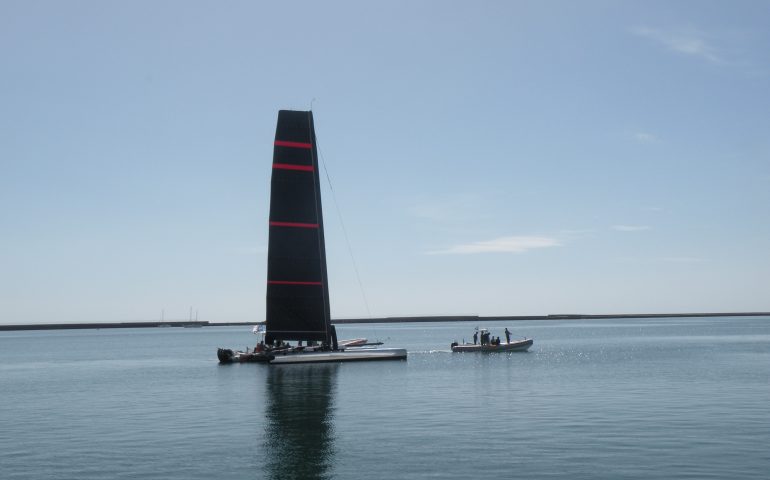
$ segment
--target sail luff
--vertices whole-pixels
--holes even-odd
[[[322,290],[324,313],[325,344],[332,345],[332,330],[330,318],[330,304],[328,284],[328,276],[326,259],[325,242],[321,196],[320,181],[320,176],[317,147],[317,139],[315,133],[314,122],[312,111],[307,112],[310,130],[312,158],[314,169],[313,175],[314,179],[316,212],[318,228],[318,243],[320,255],[320,261]]]

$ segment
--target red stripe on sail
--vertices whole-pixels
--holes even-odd
[[[270,226],[285,227],[308,228],[319,228],[319,223],[304,223],[292,222],[274,221],[270,221],[269,224]]]
[[[294,281],[272,280],[268,280],[268,285],[302,285],[317,286],[321,286],[323,282],[300,281]]]
[[[314,169],[312,165],[299,165],[279,163],[273,163],[273,169],[295,170],[300,171],[307,171],[312,172]]]
[[[308,149],[312,148],[312,143],[297,142],[289,141],[275,140],[274,145],[277,146],[296,148]]]

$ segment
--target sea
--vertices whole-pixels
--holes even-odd
[[[0,479],[17,479],[396,479],[497,478],[644,479],[770,479],[770,317],[724,317],[535,321],[464,323],[349,324],[337,326],[340,339],[361,337],[408,349],[408,360],[318,365],[217,364],[216,347],[253,348],[257,338],[248,326],[186,328],[102,329],[0,332]],[[471,341],[475,327],[485,327],[502,337],[505,326],[517,337],[535,338],[528,353],[451,353],[451,341]]]

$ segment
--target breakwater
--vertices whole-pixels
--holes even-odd
[[[553,314],[537,316],[528,315],[492,316],[463,315],[455,316],[408,316],[332,319],[333,324],[405,323],[426,322],[466,322],[511,321],[564,320],[632,319],[678,318],[693,317],[770,317],[770,312],[699,312],[695,313],[644,313],[598,314]],[[220,322],[198,321],[179,321],[161,322],[155,321],[145,322],[138,321],[134,322],[74,323],[18,324],[0,325],[0,331],[29,330],[84,329],[117,328],[147,328],[180,327],[184,328],[222,326],[236,326],[264,324],[264,321],[256,322]]]

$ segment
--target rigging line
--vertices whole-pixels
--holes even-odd
[[[319,224],[318,248],[322,281],[324,313],[325,320],[324,324],[326,339],[331,342],[329,333],[331,322],[331,315],[329,302],[328,283],[328,275],[325,262],[325,248],[322,241],[323,235],[323,219],[320,210],[320,180],[318,177],[318,159],[314,154],[314,149],[317,150],[317,137],[315,133],[314,123],[311,110],[307,112],[311,148],[310,152],[311,156],[311,164],[315,165],[313,172],[314,180],[313,178],[314,199],[316,218]]]
[[[338,218],[340,222],[348,250],[365,306],[367,313],[367,318],[372,318],[368,302],[363,285],[349,239],[347,232],[334,190],[331,181],[330,177],[323,154],[316,138],[316,146],[326,177],[332,196],[333,201]]]

